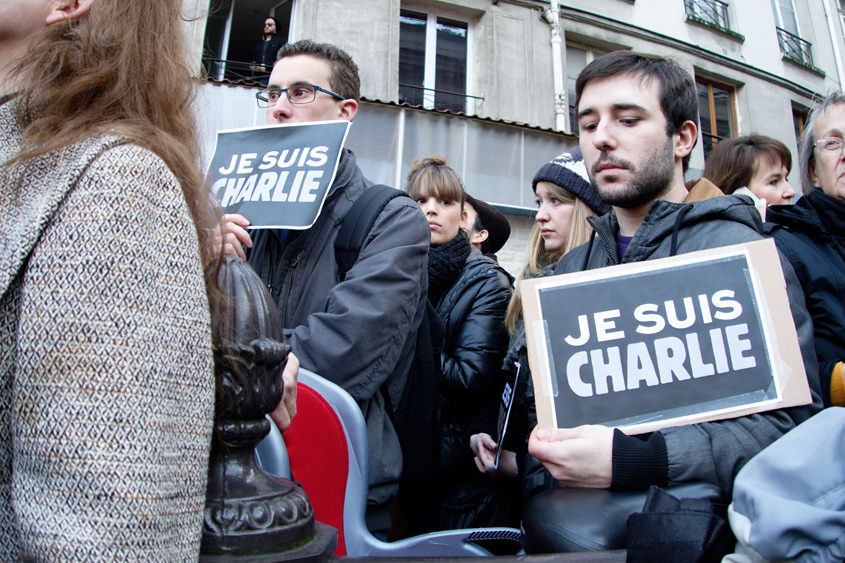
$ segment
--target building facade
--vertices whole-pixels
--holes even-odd
[[[754,132],[780,139],[796,154],[801,130],[813,98],[845,87],[845,0],[573,0],[560,5],[538,0],[213,0],[185,0],[186,13],[207,15],[189,24],[198,64],[201,56],[209,73],[198,107],[207,157],[213,148],[214,131],[264,124],[264,114],[256,108],[248,58],[266,16],[273,15],[289,41],[305,38],[336,44],[350,53],[360,67],[363,101],[347,141],[369,179],[401,187],[413,160],[433,154],[443,155],[457,171],[471,194],[494,204],[507,213],[514,229],[512,239],[499,255],[503,265],[516,275],[524,261],[535,202],[529,182],[540,165],[577,143],[577,125],[573,117],[575,77],[594,58],[615,49],[629,49],[671,57],[695,77],[700,101],[700,137],[691,159],[689,177],[699,176],[707,152],[719,139]],[[797,188],[798,173],[789,176]]]

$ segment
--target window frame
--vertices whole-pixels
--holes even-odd
[[[705,135],[711,139],[711,151],[721,140],[738,135],[737,125],[738,121],[736,106],[736,87],[726,83],[711,79],[705,76],[695,75],[695,83],[707,86],[707,91],[710,133],[705,133],[702,123],[702,116],[700,107],[699,109],[699,116],[700,134],[702,138],[702,150],[705,150],[706,141]],[[714,86],[729,93],[730,119],[730,132],[726,135],[719,135],[717,132],[716,121],[716,112],[715,97],[713,91]],[[708,152],[706,150],[704,155],[706,160]]]
[[[475,112],[475,97],[469,94],[471,85],[475,83],[474,68],[471,62],[473,58],[473,43],[474,27],[473,22],[466,18],[445,12],[436,11],[429,8],[415,5],[403,5],[400,10],[400,18],[410,12],[415,17],[425,16],[424,66],[423,89],[423,108],[431,110],[439,109],[436,107],[437,37],[437,30],[438,20],[449,20],[444,24],[451,22],[466,25],[466,46],[465,69],[466,82],[463,94],[464,98],[463,113],[470,114]],[[397,101],[400,97],[399,91],[403,87],[397,83]]]
[[[566,80],[567,111],[571,134],[577,135],[579,131],[575,106],[575,83],[574,78],[571,84],[571,90],[569,74],[571,74],[567,59]],[[566,52],[564,54],[565,61],[570,49],[577,49],[585,52],[585,67],[598,58],[610,51],[603,50],[590,45],[573,41],[571,42],[567,41],[565,45]],[[573,95],[570,97],[570,90]]]

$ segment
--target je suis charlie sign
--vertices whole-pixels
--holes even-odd
[[[652,431],[667,426],[740,416],[770,409],[809,403],[810,395],[775,243],[770,239],[650,261],[522,281],[519,287],[524,297],[526,332],[539,424],[544,427],[573,427],[583,424],[605,424],[632,433]]]
[[[343,145],[350,125],[349,121],[331,121],[302,124],[277,125],[235,130],[218,131],[214,154],[207,173],[213,190],[225,213],[239,213],[249,219],[251,228],[306,229],[313,225],[321,210],[336,173]]]

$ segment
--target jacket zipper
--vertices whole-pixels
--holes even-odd
[[[296,273],[296,269],[304,252],[300,252],[294,259],[294,261],[290,264],[289,268],[291,271],[288,288],[287,296],[285,302],[286,302],[285,311],[285,316],[286,318],[290,309],[292,293],[293,288],[295,284]]]

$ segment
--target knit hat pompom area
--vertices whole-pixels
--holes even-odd
[[[542,181],[550,182],[561,187],[589,206],[598,216],[611,211],[611,206],[602,201],[592,184],[589,178],[580,148],[576,147],[561,154],[542,166],[535,175],[532,182],[532,189],[536,192],[537,184]]]

